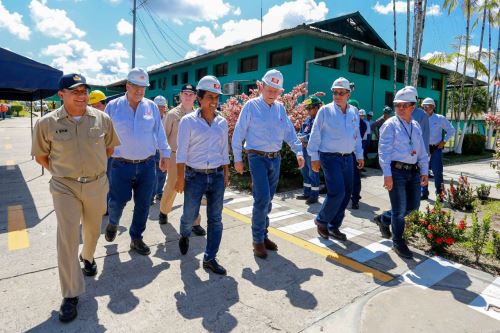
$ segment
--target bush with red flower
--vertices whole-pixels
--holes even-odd
[[[463,240],[465,233],[466,226],[465,219],[460,220],[459,223],[455,223],[451,212],[444,210],[438,201],[431,209],[428,205],[425,212],[415,211],[408,215],[405,220],[405,238],[410,239],[418,236],[425,239],[435,253],[442,253],[450,246],[459,241]]]
[[[461,175],[458,180],[458,183],[455,183],[453,179],[451,179],[448,192],[447,190],[447,199],[450,206],[454,209],[469,211],[473,209],[475,199],[474,196],[474,190],[469,183],[466,176]]]

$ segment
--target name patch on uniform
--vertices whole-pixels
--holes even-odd
[[[68,131],[68,129],[58,129],[54,132],[58,134],[63,133],[67,133]]]
[[[144,114],[145,116],[150,117],[152,116],[152,111],[150,110],[146,110]]]

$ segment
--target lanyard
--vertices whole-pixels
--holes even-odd
[[[410,131],[409,133],[405,125],[398,116],[398,119],[403,127],[405,131],[409,138],[409,143],[412,148],[413,144],[412,139],[412,135],[413,129],[411,121],[410,123]]]

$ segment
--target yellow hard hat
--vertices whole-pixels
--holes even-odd
[[[104,93],[102,91],[98,90],[94,90],[89,94],[89,98],[88,103],[90,105],[97,103],[106,99],[106,97]]]

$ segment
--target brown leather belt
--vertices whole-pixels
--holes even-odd
[[[96,176],[88,177],[87,176],[83,177],[74,178],[70,177],[63,177],[63,178],[79,182],[80,183],[87,184],[85,183],[90,183],[98,179],[106,173],[102,173],[102,174]]]
[[[131,160],[119,157],[113,157],[115,160],[124,162],[133,164],[137,164],[145,162],[155,157],[154,156],[153,154],[145,159],[139,160]]]
[[[223,170],[223,168],[222,166],[216,167],[218,168],[204,169],[199,169],[193,168],[189,166],[186,165],[186,170],[190,170],[198,173],[209,174],[215,173]]]
[[[418,171],[419,169],[418,164],[410,164],[396,161],[392,161],[391,163],[391,167],[393,167],[396,169],[410,171]]]
[[[270,158],[275,158],[280,157],[280,152],[267,152],[251,149],[250,149],[246,151],[248,152],[246,153],[253,153],[262,156]]]

